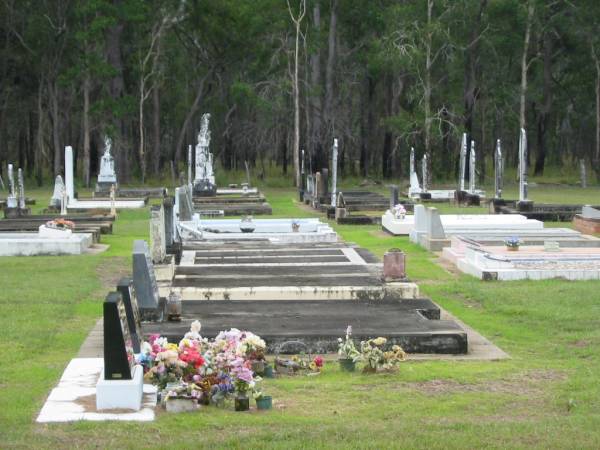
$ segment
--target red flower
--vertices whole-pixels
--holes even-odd
[[[324,362],[323,358],[321,356],[317,356],[314,358],[314,362],[317,367],[320,368],[323,366]]]

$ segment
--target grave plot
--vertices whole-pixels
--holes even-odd
[[[439,308],[430,300],[420,298],[417,285],[404,279],[395,278],[384,281],[382,265],[372,254],[364,249],[342,243],[294,244],[281,245],[270,243],[237,242],[228,244],[184,243],[180,263],[176,266],[172,282],[157,282],[160,297],[181,298],[181,322],[160,322],[144,324],[145,332],[157,332],[174,338],[182,336],[193,320],[200,319],[205,330],[219,330],[222,326],[250,329],[260,334],[273,352],[299,352],[299,345],[311,351],[326,352],[335,351],[339,331],[351,323],[362,337],[384,336],[414,352],[459,354],[468,352],[466,332],[452,321],[440,320]],[[300,342],[295,347],[290,341]]]
[[[461,236],[473,239],[489,239],[503,241],[514,236],[528,240],[554,240],[571,239],[576,240],[581,239],[581,233],[571,229],[563,228],[544,228],[542,222],[517,215],[504,216],[484,215],[450,215],[444,223],[436,208],[415,205],[414,228],[409,234],[411,241],[418,244],[431,251],[440,251],[445,247],[450,246],[450,236]]]
[[[452,260],[460,270],[484,280],[514,280],[529,279],[536,280],[554,278],[558,278],[570,280],[595,280],[600,279],[600,246],[590,247],[562,247],[556,243],[547,243],[542,246],[521,246],[517,251],[513,251],[503,246],[486,246],[468,243],[463,248],[447,254],[447,259]]]
[[[204,216],[256,215],[269,215],[273,213],[271,207],[257,189],[250,187],[249,169],[246,164],[246,183],[242,183],[239,187],[235,184],[225,188],[218,188],[215,180],[213,160],[213,155],[209,150],[211,137],[209,128],[210,114],[206,113],[202,117],[201,127],[198,136],[194,154],[196,161],[192,161],[192,146],[188,146],[188,176],[187,185],[190,186],[192,199],[191,204],[192,210]],[[194,175],[192,179],[192,167],[194,167]]]
[[[143,208],[147,202],[148,198],[136,199],[123,199],[117,198],[117,192],[116,183],[110,184],[112,179],[116,180],[116,175],[114,175],[114,167],[112,161],[112,157],[109,152],[110,146],[107,147],[102,162],[105,168],[101,170],[99,177],[99,184],[102,180],[103,191],[109,183],[111,187],[109,189],[110,195],[110,199],[89,199],[77,198],[75,194],[73,164],[73,152],[72,147],[68,146],[65,149],[65,182],[61,200],[64,208],[68,211],[76,212],[94,210],[104,210],[108,209],[112,211],[119,209],[132,209]],[[110,176],[106,175],[106,172],[111,172]]]
[[[575,229],[583,233],[592,234],[600,234],[600,210],[592,207],[588,205],[583,206],[581,214],[575,215],[573,219],[573,225]]]

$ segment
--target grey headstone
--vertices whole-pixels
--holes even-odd
[[[319,194],[320,197],[324,197],[326,199],[329,195],[329,171],[327,168],[323,168],[321,174],[322,190]]]
[[[133,248],[133,279],[134,287],[140,308],[148,310],[157,310],[159,306],[159,294],[153,265],[147,243],[143,240],[135,240]]]
[[[190,208],[191,198],[188,187],[184,186],[179,188],[179,197],[178,201],[179,209],[179,221],[190,221],[192,217],[193,212]]]
[[[414,228],[416,232],[423,232],[427,231],[428,227],[428,221],[427,223],[428,218],[426,214],[425,207],[424,205],[419,204],[414,206],[414,221],[415,225]]]
[[[446,237],[439,213],[436,207],[430,207],[426,209],[427,221],[428,228],[427,230],[427,234],[430,239],[443,239]]]
[[[173,244],[173,230],[174,232],[173,213],[174,201],[173,197],[166,197],[163,201],[165,223],[165,245],[168,247]]]
[[[584,205],[582,209],[582,215],[584,218],[593,219],[600,219],[600,210],[596,209],[589,205]]]
[[[163,205],[159,206],[154,206],[151,208],[150,231],[151,247],[152,261],[155,263],[162,263],[166,257],[166,247],[165,224],[165,215]]]
[[[50,200],[49,206],[56,208],[61,208],[61,204],[63,195],[63,191],[65,190],[65,186],[61,176],[57,174],[54,187],[53,194]]]

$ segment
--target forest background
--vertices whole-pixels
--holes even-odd
[[[476,144],[480,180],[490,179],[497,138],[501,140],[507,166],[516,166],[519,128],[526,128],[529,142],[530,173],[541,176],[548,167],[578,167],[582,159],[600,180],[600,2],[593,0],[252,0],[0,0],[0,175],[4,175],[8,161],[22,168],[40,185],[63,171],[63,146],[73,145],[77,159],[77,172],[87,187],[94,181],[106,134],[111,137],[119,182],[145,182],[178,173],[186,163],[188,145],[195,145],[202,113],[211,112],[212,149],[220,170],[241,170],[246,160],[260,178],[274,168],[294,182],[300,168],[299,156],[304,148],[307,170],[329,167],[332,138],[339,138],[339,165],[343,175],[376,178],[407,177],[410,147],[414,147],[418,158],[428,153],[434,179],[456,180],[460,140],[464,131]]]

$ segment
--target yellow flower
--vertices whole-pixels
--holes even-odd
[[[373,342],[375,345],[380,346],[384,345],[387,341],[387,339],[383,337],[379,337],[375,339],[374,338]]]

